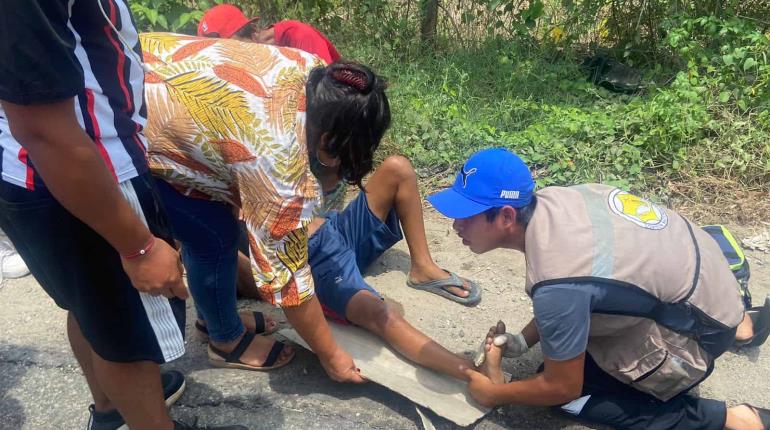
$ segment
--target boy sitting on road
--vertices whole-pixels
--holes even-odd
[[[381,337],[403,355],[414,362],[460,379],[467,379],[458,366],[470,366],[470,362],[450,352],[412,326],[395,310],[363,279],[362,272],[377,258],[405,236],[410,253],[411,267],[407,282],[410,287],[432,292],[462,304],[471,306],[480,302],[481,292],[477,285],[439,267],[431,258],[424,229],[421,200],[417,185],[416,173],[407,159],[399,156],[387,157],[371,177],[357,197],[341,211],[333,211],[324,218],[315,218],[309,228],[309,259],[317,296],[326,314],[339,322],[358,325]],[[342,206],[346,187],[333,182],[329,188],[324,178],[318,177],[325,191],[325,202],[333,202],[335,209]],[[247,271],[246,276],[239,276],[239,280],[252,280],[251,286],[239,282],[239,294],[248,297],[258,296],[246,257],[241,255],[239,259],[239,273]],[[399,223],[404,231],[403,237]]]

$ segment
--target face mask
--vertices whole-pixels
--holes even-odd
[[[315,152],[309,153],[309,159],[310,169],[314,176],[318,178],[323,175],[324,167],[318,158]]]

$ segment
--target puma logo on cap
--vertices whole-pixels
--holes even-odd
[[[510,199],[518,199],[520,195],[520,192],[518,191],[506,190],[502,190],[499,197],[501,198]]]

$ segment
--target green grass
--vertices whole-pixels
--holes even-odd
[[[245,2],[246,10],[277,18],[296,18],[319,25],[345,56],[369,65],[388,80],[393,122],[379,156],[397,153],[410,157],[427,188],[447,181],[470,154],[485,147],[502,146],[513,150],[529,163],[540,186],[603,182],[666,198],[670,188],[688,189],[690,201],[714,194],[728,196],[746,191],[766,193],[770,190],[770,33],[762,2],[731,2],[717,14],[703,2],[652,2],[644,23],[650,37],[639,38],[640,14],[618,14],[603,43],[617,56],[642,68],[651,81],[660,83],[635,96],[617,95],[588,83],[580,69],[582,44],[603,25],[596,13],[615,1],[589,0],[576,9],[574,3],[552,0],[528,2],[548,6],[528,21],[520,12],[502,13],[496,1],[457,2],[456,7],[472,19],[439,30],[434,48],[421,47],[417,41],[419,25],[416,2],[318,0]],[[212,0],[136,0],[132,5],[141,28],[192,31],[200,14]],[[550,40],[545,30],[571,16],[563,30],[571,42]],[[507,32],[480,27],[499,19],[513,26]],[[480,12],[493,21],[472,18]],[[465,31],[463,44],[454,36]]]
[[[641,190],[659,189],[661,183],[693,176],[710,176],[734,182],[746,187],[766,187],[770,176],[770,119],[765,105],[741,110],[714,99],[709,88],[683,73],[665,87],[653,88],[637,96],[617,95],[588,83],[578,66],[582,59],[519,46],[510,41],[489,41],[475,50],[448,50],[434,54],[417,55],[411,60],[400,60],[391,52],[361,43],[339,43],[342,52],[371,66],[389,81],[389,95],[394,119],[384,147],[386,152],[400,153],[409,157],[424,178],[433,178],[452,175],[459,164],[476,150],[493,146],[503,146],[514,150],[533,168],[540,186],[596,181]]]

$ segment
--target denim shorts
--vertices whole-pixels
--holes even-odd
[[[398,217],[394,208],[390,211],[385,221],[380,220],[370,209],[364,191],[360,193],[342,212],[333,212],[326,216],[326,221],[311,237],[308,244],[309,260],[314,281],[316,294],[327,316],[343,322],[348,321],[345,317],[347,304],[354,295],[360,291],[368,291],[379,297],[378,293],[363,280],[362,272],[385,251],[403,238]]]

